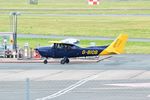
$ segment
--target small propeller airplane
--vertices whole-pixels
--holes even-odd
[[[61,58],[63,59],[59,62],[62,64],[69,63],[69,58],[78,57],[95,56],[107,55],[116,54],[120,54],[124,52],[124,48],[128,38],[128,35],[126,34],[120,34],[110,45],[102,46],[92,46],[85,48],[80,47],[74,44],[66,43],[53,43],[53,46],[41,47],[35,49],[42,57],[47,58],[44,60],[44,64],[47,64],[48,63],[47,59],[49,58]]]

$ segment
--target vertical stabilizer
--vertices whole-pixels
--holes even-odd
[[[128,38],[128,35],[126,34],[120,34],[109,46],[100,53],[100,55],[104,55],[113,54],[120,54],[124,52],[124,48]]]

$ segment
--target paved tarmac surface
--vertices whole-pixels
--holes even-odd
[[[149,17],[150,15],[150,14],[48,14],[34,13],[30,12],[32,13],[28,12],[30,13],[26,12],[21,12],[21,15],[38,16],[55,16],[53,17],[58,16],[56,17],[68,16],[83,17],[93,17],[97,16],[95,17],[100,16],[98,17],[104,16],[119,17],[130,17],[134,16],[139,17]],[[11,13],[9,12],[0,12],[0,15],[8,15]]]
[[[26,81],[25,83],[26,78],[30,78],[30,100],[149,100],[150,98],[150,59],[150,55],[117,55],[98,63],[93,62],[89,63],[71,63],[67,65],[62,65],[58,63],[52,63],[45,65],[41,63],[0,63],[0,100],[26,100]]]
[[[20,13],[23,15],[37,16],[55,16],[53,17],[58,16],[70,16],[83,17],[92,17],[97,16],[101,17],[102,16],[106,16],[119,17],[123,17],[126,16],[124,17],[136,16],[137,18],[137,16],[141,17],[139,16],[144,17],[149,17],[150,15],[150,14],[40,14],[26,13]]]

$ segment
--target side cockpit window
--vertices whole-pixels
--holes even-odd
[[[54,48],[59,49],[65,48],[65,45],[61,44],[54,44]]]
[[[78,48],[74,45],[63,44],[59,44],[55,43],[54,46],[54,48],[59,49],[65,49],[70,50],[68,49],[73,49]]]
[[[57,44],[55,43],[54,42],[53,48],[57,49],[55,48],[57,48]]]

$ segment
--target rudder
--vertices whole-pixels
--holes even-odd
[[[113,54],[120,54],[124,52],[124,48],[128,38],[128,35],[126,34],[120,34],[109,46],[100,53],[100,55],[104,55]]]

